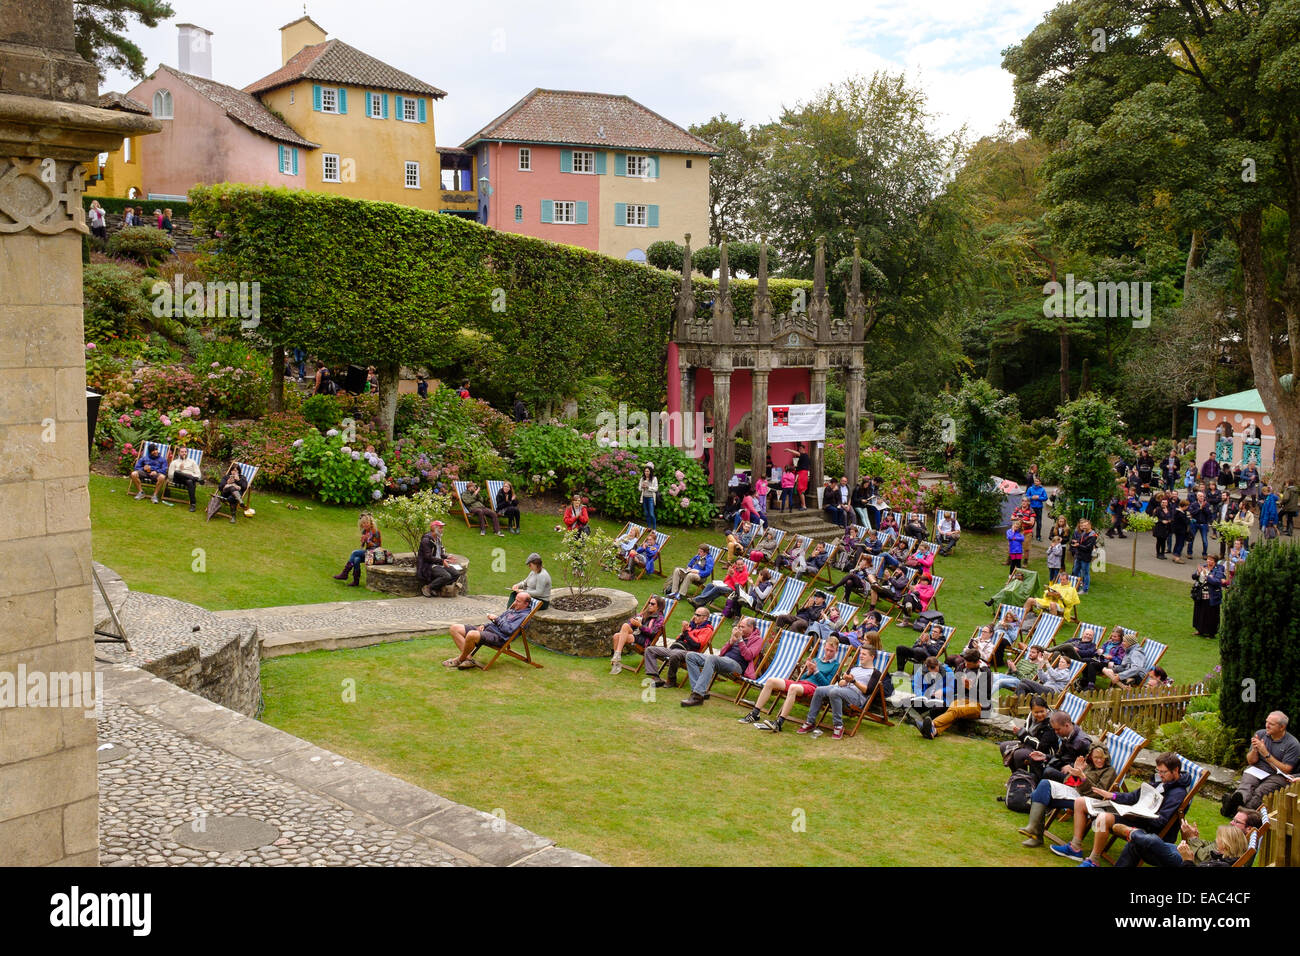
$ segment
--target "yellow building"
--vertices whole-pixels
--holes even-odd
[[[107,153],[101,154],[96,168],[87,167],[85,194],[90,197],[143,198],[143,179],[138,137],[125,137],[122,149]],[[129,97],[117,92],[109,92],[99,96],[99,107],[149,115],[149,108]]]

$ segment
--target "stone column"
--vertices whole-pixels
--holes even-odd
[[[687,428],[691,429],[690,435],[692,440],[697,442],[701,440],[694,433],[695,393],[695,370],[679,358],[680,363],[681,398],[682,428],[683,434],[678,436],[680,440],[684,435]]]
[[[730,439],[730,386],[732,369],[720,369],[715,367],[713,373],[714,395],[714,422],[713,479],[716,502],[721,503],[726,501],[728,483],[734,470],[732,443]]]
[[[769,369],[756,367],[752,373],[751,444],[754,475],[768,475],[765,466],[767,450],[767,417]]]
[[[811,460],[811,470],[809,486],[809,497],[815,501],[817,492],[824,485],[824,450],[818,446],[818,442],[813,442],[810,452]],[[809,404],[826,403],[826,383],[827,369],[824,365],[824,356],[818,354],[818,366],[811,371],[810,394]]]
[[[846,438],[845,445],[845,474],[850,484],[851,490],[856,487],[860,479],[859,469],[861,417],[863,398],[864,373],[860,351],[854,358],[853,363],[846,373],[845,392],[846,396],[845,413]]]
[[[98,152],[119,149],[123,136],[152,132],[160,127],[148,117],[96,108],[96,69],[74,53],[72,0],[9,0],[0,25],[0,485],[0,591],[0,677],[34,705],[33,681],[52,690],[41,706],[0,707],[0,865],[95,865],[97,861],[97,759],[82,295],[81,242],[86,229],[81,202],[84,168]],[[27,687],[16,680],[21,667]]]

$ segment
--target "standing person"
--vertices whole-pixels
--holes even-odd
[[[1208,530],[1216,517],[1215,510],[1207,499],[1206,493],[1197,491],[1194,500],[1189,500],[1187,511],[1188,525],[1188,533],[1186,545],[1187,557],[1193,558],[1195,539],[1199,531],[1202,544],[1202,558],[1204,559],[1208,551]]]
[[[1046,555],[1049,582],[1055,582],[1060,576],[1063,569],[1064,553],[1065,549],[1064,543],[1059,535],[1052,533]]]
[[[171,237],[174,227],[172,217],[172,209],[168,208],[163,211],[162,218],[159,227],[163,230]]]
[[[1250,548],[1251,537],[1258,525],[1258,519],[1255,513],[1255,505],[1252,499],[1247,498],[1242,500],[1237,515],[1232,521],[1245,531],[1246,546]]]
[[[1280,509],[1280,497],[1274,493],[1269,485],[1264,485],[1263,490],[1263,497],[1260,505],[1259,520],[1262,539],[1266,540],[1275,538],[1279,535]]]
[[[155,209],[155,227],[159,229],[163,229],[163,222],[164,216],[162,208]]]
[[[1019,568],[1023,560],[1024,542],[1024,535],[1021,529],[1021,523],[1019,519],[1015,519],[1006,533],[1008,544],[1008,553],[1007,564],[1013,571]]]
[[[638,483],[638,488],[643,508],[643,515],[647,526],[652,530],[657,530],[657,525],[655,512],[656,496],[658,492],[658,482],[653,463],[648,462],[643,466],[641,476]]]
[[[129,228],[136,225],[134,209],[128,205],[125,209],[123,217],[123,228]]]
[[[300,383],[305,380],[305,365],[307,354],[301,346],[294,346],[292,350],[292,361],[297,373],[297,378]]]
[[[1155,540],[1156,558],[1165,561],[1167,544],[1173,528],[1173,513],[1170,509],[1168,499],[1164,497],[1160,497],[1153,515],[1156,523],[1153,529],[1153,536]]]
[[[780,480],[779,510],[783,512],[794,510],[794,496],[796,492],[797,474],[792,462],[792,467],[783,471]]]
[[[502,486],[497,495],[495,503],[497,513],[506,518],[508,528],[512,534],[520,534],[520,515],[519,500],[510,481],[503,481]]]
[[[359,586],[361,569],[365,562],[367,553],[377,547],[381,546],[381,535],[372,515],[364,512],[359,518],[358,527],[361,535],[359,548],[351,552],[347,562],[341,572],[333,577],[337,580],[346,580],[350,572],[353,576],[353,580],[348,586],[355,587]]]
[[[1180,473],[1180,462],[1173,447],[1162,463],[1164,486],[1166,492],[1174,492]]]
[[[1032,479],[1032,483],[1027,490],[1026,498],[1033,513],[1035,538],[1042,541],[1042,534],[1043,512],[1048,499],[1047,489],[1043,486],[1038,475],[1034,473]]]
[[[1181,552],[1188,537],[1188,532],[1190,528],[1189,506],[1186,501],[1175,499],[1175,507],[1173,511],[1171,529],[1173,538],[1172,561],[1180,564],[1184,563]]]
[[[102,240],[106,240],[106,215],[98,200],[92,200],[91,206],[87,213],[87,217],[91,233],[97,238]]]
[[[468,400],[470,397],[469,384],[467,380],[461,384],[461,386],[458,392],[459,397],[463,400]]]
[[[1099,536],[1093,531],[1091,523],[1088,519],[1081,519],[1078,524],[1070,541],[1070,548],[1074,558],[1074,562],[1071,575],[1081,578],[1082,586],[1078,593],[1087,594],[1090,588],[1090,567],[1093,557],[1093,552]]]
[[[423,375],[417,375],[417,395],[421,398],[428,398],[428,383]]]
[[[528,417],[527,410],[521,397],[516,396],[512,410],[513,418],[516,423],[521,423],[526,421]]]
[[[1111,501],[1109,506],[1112,516],[1112,524],[1106,533],[1106,537],[1113,538],[1117,536],[1121,538],[1128,537],[1123,532],[1126,516],[1126,496],[1121,486],[1117,486],[1116,495]]]
[[[1192,593],[1194,604],[1193,626],[1198,635],[1209,638],[1215,637],[1219,626],[1220,608],[1222,601],[1222,588],[1227,586],[1226,575],[1216,556],[1210,554],[1192,575],[1194,583]]]
[[[803,443],[797,443],[797,454],[795,460],[795,468],[797,475],[796,486],[800,501],[800,510],[807,510],[806,500],[811,466],[811,460],[809,454],[805,451]]]
[[[1293,479],[1287,479],[1281,498],[1281,514],[1285,521],[1285,529],[1283,533],[1287,536],[1292,536],[1295,516],[1300,510],[1300,490]]]

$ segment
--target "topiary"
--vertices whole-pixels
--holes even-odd
[[[132,226],[118,231],[107,242],[107,253],[111,256],[119,256],[132,259],[146,266],[152,266],[171,255],[173,248],[172,238],[164,231],[151,226]]]
[[[324,394],[320,394],[311,396],[303,401],[301,415],[322,432],[336,427],[341,423],[342,415],[339,402],[336,397]]]
[[[1300,713],[1300,550],[1275,541],[1262,543],[1251,550],[1249,560],[1238,566],[1230,587],[1225,589],[1218,638],[1224,679],[1220,691],[1220,708],[1225,725],[1243,739],[1263,727],[1267,714],[1278,709],[1293,718]]]

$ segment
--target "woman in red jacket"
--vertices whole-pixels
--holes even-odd
[[[583,534],[590,533],[588,512],[579,495],[574,495],[569,505],[565,510],[563,516],[563,523],[566,531],[571,531],[576,528]]]

